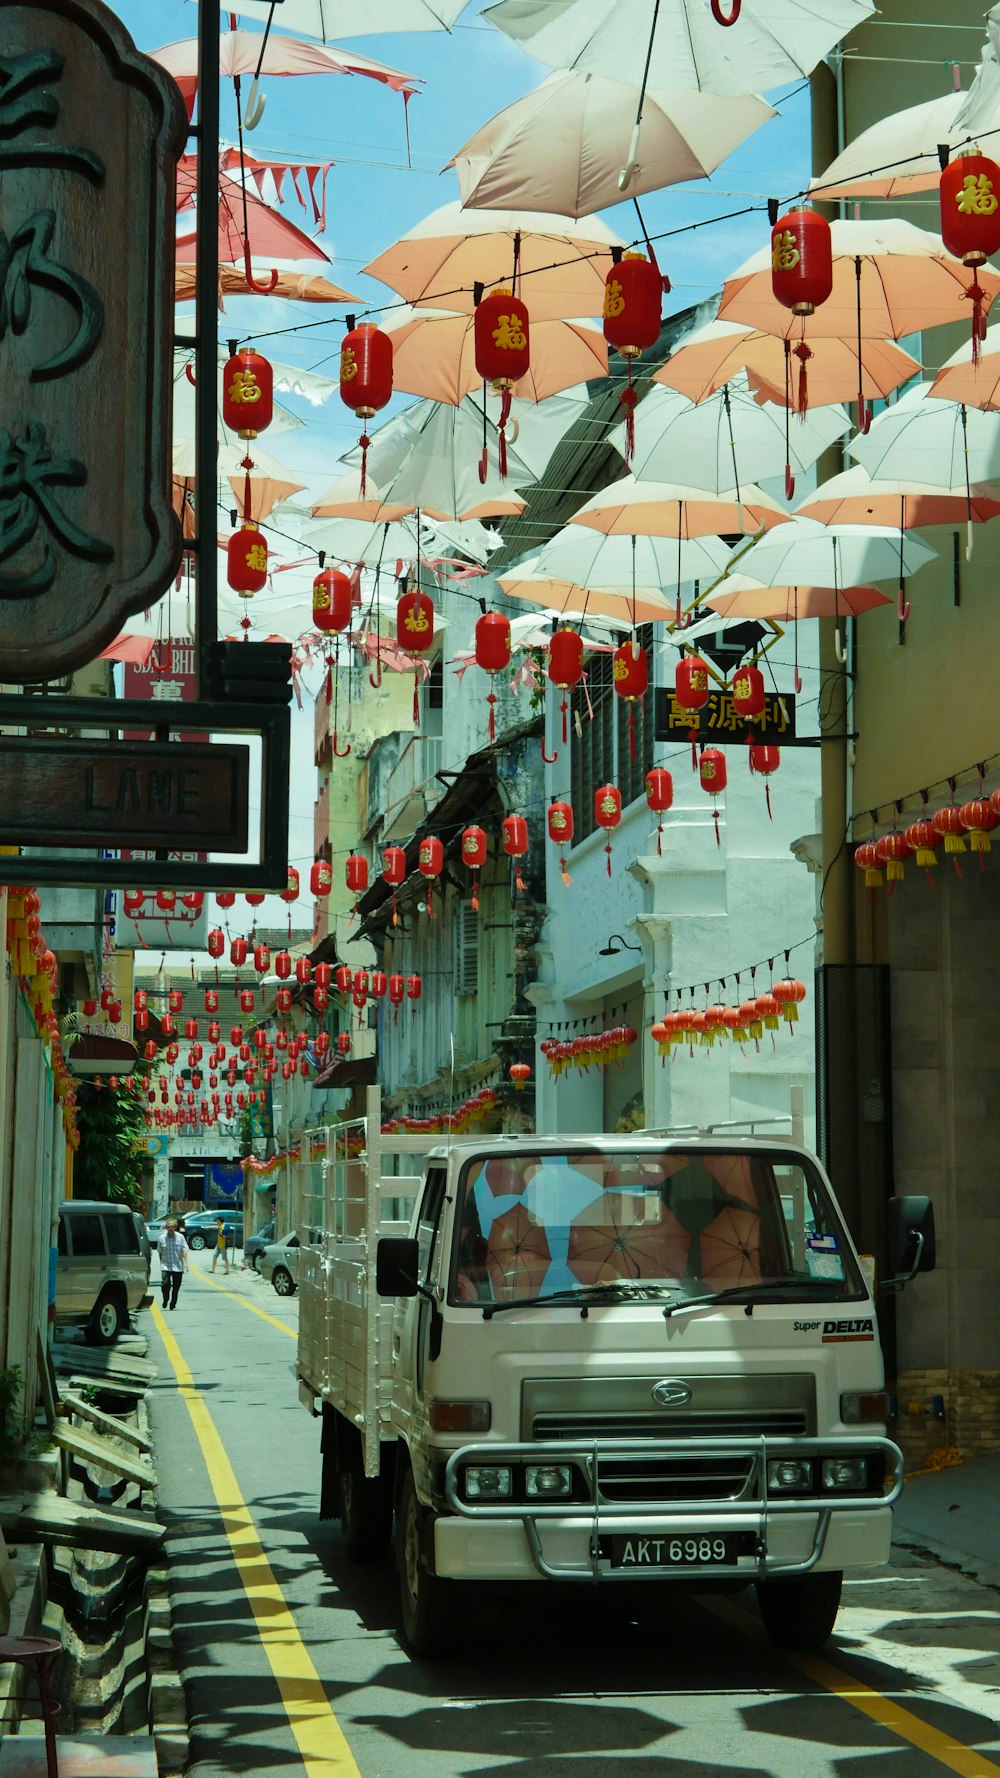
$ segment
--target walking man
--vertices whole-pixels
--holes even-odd
[[[213,1255],[210,1270],[214,1275],[217,1261],[221,1257],[223,1261],[225,1273],[229,1274],[230,1268],[228,1260],[226,1224],[221,1217],[217,1219],[217,1234],[216,1245]]]
[[[158,1241],[158,1253],[161,1270],[162,1309],[175,1310],[184,1271],[188,1269],[188,1247],[184,1235],[180,1232],[175,1218],[169,1218]]]

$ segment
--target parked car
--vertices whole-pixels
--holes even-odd
[[[136,1215],[127,1206],[106,1201],[70,1199],[60,1204],[58,1218],[55,1323],[82,1326],[90,1343],[109,1344],[128,1328],[130,1314],[138,1310],[147,1294],[149,1281],[149,1263],[142,1249]]]
[[[153,1242],[150,1237],[144,1220],[139,1212],[133,1211],[132,1213],[139,1240],[140,1248],[146,1263],[147,1275],[148,1280],[151,1262]]]
[[[276,1223],[272,1218],[258,1233],[247,1236],[244,1246],[244,1262],[260,1274],[264,1250],[269,1244],[274,1243]]]
[[[158,1241],[166,1226],[167,1216],[162,1216],[145,1222],[145,1231],[152,1248],[156,1248]]]
[[[241,1210],[221,1208],[219,1209],[185,1213],[181,1219],[188,1246],[192,1251],[199,1251],[215,1245],[217,1223],[221,1217],[226,1226],[229,1247],[242,1247],[243,1215]]]
[[[295,1293],[298,1280],[298,1252],[300,1245],[299,1235],[292,1233],[279,1242],[266,1246],[261,1257],[260,1275],[271,1284],[279,1296],[289,1297]]]

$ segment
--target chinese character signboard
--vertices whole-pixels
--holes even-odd
[[[693,737],[699,742],[720,744],[751,741],[781,745],[797,745],[795,694],[770,694],[761,717],[750,725],[734,710],[731,693],[712,690],[704,707],[695,713],[681,709],[673,692],[667,688],[656,688],[654,740],[671,741]]]
[[[4,3],[0,39],[0,574],[0,680],[19,682],[55,677],[92,658],[120,631],[129,614],[154,602],[168,586],[179,561],[180,533],[171,505],[171,424],[175,167],[187,129],[183,106],[171,77],[137,52],[119,20],[98,0]]]

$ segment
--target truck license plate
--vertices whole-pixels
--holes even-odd
[[[617,1535],[601,1539],[601,1555],[610,1559],[611,1568],[658,1569],[708,1568],[735,1565],[739,1556],[753,1553],[754,1539],[752,1534],[741,1533],[725,1535],[702,1534],[694,1535]]]

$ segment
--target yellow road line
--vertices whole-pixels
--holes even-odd
[[[188,1276],[195,1276],[202,1282],[217,1290],[230,1295],[230,1300],[237,1301],[250,1312],[254,1313],[275,1327],[294,1338],[297,1338],[297,1330],[290,1327],[254,1304],[249,1302],[241,1296],[237,1297],[225,1292],[225,1287],[221,1284],[215,1282],[209,1274],[203,1273],[194,1268],[190,1268]]]
[[[249,1508],[243,1500],[235,1473],[219,1434],[160,1308],[154,1304],[151,1311],[193,1423],[240,1580],[252,1610],[261,1644],[275,1678],[288,1721],[307,1772],[314,1778],[360,1778],[358,1767],[261,1544]]]
[[[882,1727],[963,1778],[986,1778],[1000,1769],[991,1758],[955,1740],[948,1734],[932,1726],[897,1702],[845,1672],[820,1655],[781,1650],[782,1657],[818,1685],[854,1708]],[[768,1638],[748,1612],[721,1599],[713,1599],[707,1607],[757,1643],[770,1646]]]

